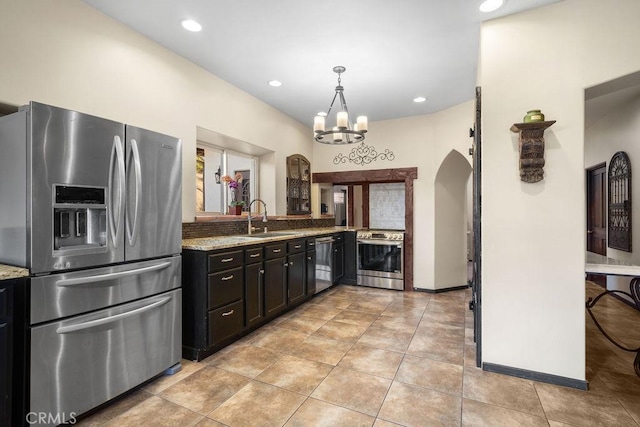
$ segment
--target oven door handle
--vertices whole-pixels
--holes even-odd
[[[161,270],[171,266],[171,262],[164,262],[159,264],[141,268],[119,272],[90,276],[57,280],[56,285],[62,287],[86,284],[111,280],[129,276],[137,275],[153,271]]]
[[[371,239],[357,239],[357,243],[377,245],[391,246],[402,247],[402,241],[381,240]]]
[[[72,325],[60,327],[56,331],[57,334],[65,334],[88,329],[94,327],[116,322],[127,318],[141,314],[163,305],[172,300],[172,297],[166,297],[162,299],[142,307],[123,313],[94,320]]]

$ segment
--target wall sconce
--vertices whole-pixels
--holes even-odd
[[[529,183],[533,183],[541,181],[544,173],[543,168],[545,164],[544,153],[544,131],[549,127],[555,123],[555,121],[536,121],[538,122],[514,123],[510,129],[514,133],[519,133],[519,164],[521,181]]]
[[[220,165],[215,173],[214,172],[215,180],[216,184],[220,184],[221,182],[221,170]]]

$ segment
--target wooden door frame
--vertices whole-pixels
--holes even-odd
[[[363,227],[367,228],[369,223],[368,212],[368,196],[369,184],[374,183],[382,183],[405,182],[405,228],[404,251],[404,268],[405,272],[404,291],[413,291],[413,227],[414,217],[413,206],[414,202],[413,187],[413,180],[418,178],[417,167],[411,168],[404,168],[369,170],[337,172],[317,172],[312,174],[312,182],[318,184],[328,183],[336,185],[363,185]]]

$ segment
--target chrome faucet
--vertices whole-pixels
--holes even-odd
[[[252,234],[252,231],[256,229],[252,226],[251,207],[253,203],[257,201],[262,203],[264,207],[263,219],[261,220],[265,223],[268,221],[267,216],[267,207],[265,202],[260,199],[254,199],[249,203],[248,208],[248,235]],[[265,228],[265,233],[266,231],[266,226]]]

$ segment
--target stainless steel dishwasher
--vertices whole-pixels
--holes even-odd
[[[315,292],[316,294],[330,287],[333,283],[333,276],[332,272],[333,266],[333,246],[334,240],[332,236],[323,237],[317,238],[315,246],[316,250],[316,288]]]

